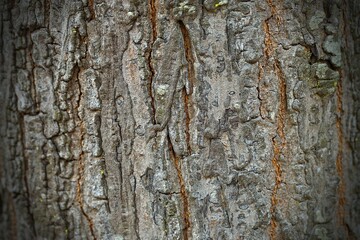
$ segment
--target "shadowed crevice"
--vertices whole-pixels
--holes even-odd
[[[178,21],[183,38],[183,40],[185,51],[185,57],[187,61],[188,84],[188,88],[184,87],[183,91],[182,92],[184,103],[184,109],[186,117],[185,122],[186,120],[185,132],[188,155],[189,154],[191,155],[192,151],[191,146],[191,136],[190,131],[191,115],[190,111],[192,104],[191,97],[190,97],[193,92],[193,90],[195,79],[194,56],[193,56],[191,40],[190,35],[185,25],[182,21]]]
[[[181,165],[181,161],[182,159],[175,152],[169,135],[168,133],[167,139],[168,137],[169,150],[169,154],[172,161],[174,163],[178,178],[180,187],[180,195],[182,200],[183,206],[183,216],[182,216],[184,224],[183,233],[183,239],[185,240],[189,239],[189,230],[191,226],[190,219],[190,217],[189,202],[184,179],[182,173]]]
[[[281,24],[282,20],[278,13],[276,8],[272,2],[272,0],[268,0],[268,5],[271,10],[271,16],[265,20],[263,26],[265,35],[264,42],[265,47],[264,52],[266,59],[266,66],[272,66],[275,73],[278,79],[279,104],[277,116],[276,136],[272,137],[272,143],[274,155],[271,161],[274,169],[275,175],[275,184],[271,196],[271,201],[270,214],[271,214],[269,235],[270,233],[270,239],[277,239],[277,233],[278,223],[276,217],[276,211],[278,203],[278,191],[282,182],[282,175],[283,171],[280,162],[280,158],[284,153],[286,149],[286,139],[285,132],[286,116],[287,104],[286,81],[283,71],[281,67],[280,61],[273,56],[275,44],[273,40],[269,22],[274,17],[278,26]],[[270,64],[270,61],[273,61],[273,64]],[[263,75],[259,72],[259,76]]]
[[[157,37],[157,17],[156,0],[149,0],[149,17],[151,25],[151,40],[150,40],[148,48],[146,52],[148,68],[150,72],[148,83],[148,87],[149,95],[151,99],[152,119],[153,124],[156,124],[156,117],[155,119],[156,114],[155,103],[155,99],[153,95],[153,91],[152,86],[156,71],[155,70],[153,64],[152,54],[153,48],[154,43]]]

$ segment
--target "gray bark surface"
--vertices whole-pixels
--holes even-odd
[[[0,88],[0,239],[294,239],[360,239],[360,31],[360,3],[356,0],[147,0],[81,0],[63,1],[38,0],[18,1],[2,0],[0,4],[1,23]]]

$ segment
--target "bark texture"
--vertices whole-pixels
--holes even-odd
[[[297,239],[360,239],[360,78],[360,3],[355,0],[110,0],[51,0],[1,0],[0,81],[0,180],[0,239]]]

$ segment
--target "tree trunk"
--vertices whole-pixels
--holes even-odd
[[[360,5],[358,0],[239,0],[171,0],[88,0],[54,1],[46,0],[2,0],[1,8],[0,164],[1,168],[0,225],[0,239],[257,239],[360,239],[360,152]]]

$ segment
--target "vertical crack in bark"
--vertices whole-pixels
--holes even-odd
[[[88,20],[92,20],[95,19],[95,13],[94,0],[88,0],[88,6],[90,14],[90,19]]]
[[[276,13],[276,9],[272,2],[272,0],[267,0],[268,6],[269,6],[271,10],[271,14],[274,15]]]
[[[272,140],[274,152],[274,156],[272,162],[275,172],[275,186],[274,186],[271,198],[271,206],[270,210],[271,214],[271,220],[270,239],[276,239],[276,235],[277,223],[275,213],[278,202],[278,198],[277,194],[281,184],[282,180],[282,170],[281,165],[279,161],[280,157],[283,153],[286,146],[286,139],[284,130],[285,126],[286,116],[287,103],[286,86],[286,81],[280,65],[280,62],[276,59],[274,64],[274,68],[279,81],[280,103],[278,111],[277,120],[277,134],[280,138],[280,142],[276,139],[276,135]]]
[[[111,213],[110,205],[110,201],[108,196],[109,194],[109,189],[107,181],[108,171],[107,172],[107,167],[105,159],[102,159],[101,164],[101,184],[104,190],[105,200],[106,201],[105,206],[108,213]]]
[[[182,21],[178,21],[183,38],[185,50],[185,55],[187,62],[187,66],[189,85],[189,95],[193,93],[192,92],[195,80],[194,58],[192,50],[192,47],[190,35],[185,25]]]
[[[190,119],[189,105],[191,106],[190,100],[188,95],[186,93],[185,87],[184,89],[183,87],[182,94],[184,101],[184,109],[186,117],[185,121],[186,121],[185,125],[186,125],[185,129],[186,141],[188,154],[191,155],[192,153],[191,142],[190,127],[191,117]]]
[[[277,117],[277,128],[276,133],[278,134],[272,138],[272,142],[274,153],[272,160],[272,164],[274,168],[275,174],[275,185],[272,192],[271,199],[271,204],[270,211],[271,215],[270,226],[270,239],[277,239],[276,232],[278,224],[275,213],[278,202],[278,191],[280,187],[282,180],[282,170],[280,162],[280,158],[283,153],[286,146],[285,128],[286,114],[287,105],[286,84],[286,80],[283,72],[281,68],[281,65],[278,59],[274,59],[273,68],[278,79],[279,89],[279,105]],[[271,9],[271,16],[264,21],[264,27],[265,37],[264,41],[265,47],[264,51],[266,58],[268,62],[273,54],[275,44],[272,38],[269,24],[269,20],[275,16],[278,26],[282,21],[277,12],[275,7],[272,2],[272,0],[267,0],[268,4]],[[277,136],[281,139],[277,140]]]
[[[343,160],[344,152],[344,138],[344,131],[342,121],[344,113],[343,104],[343,82],[349,70],[344,66],[351,67],[350,58],[351,54],[346,54],[346,57],[344,57],[344,64],[343,69],[339,70],[340,76],[336,91],[337,109],[337,113],[336,124],[338,135],[338,149],[336,161],[336,169],[339,179],[338,187],[337,192],[338,195],[337,212],[338,221],[339,225],[343,227],[345,231],[345,239],[355,239],[350,227],[345,220],[346,210],[345,208],[347,204],[346,193],[347,188],[345,180],[344,169],[344,158]],[[343,0],[342,3],[343,8],[341,12],[341,15],[339,27],[341,31],[341,35],[344,36],[344,44],[341,50],[346,49],[350,49],[349,42],[351,41],[348,39],[351,34],[351,30],[348,23],[351,22],[351,17],[347,13],[349,6],[347,1]],[[350,74],[347,78],[351,78]]]
[[[268,0],[268,3],[271,9],[272,13],[272,14],[269,18],[265,19],[263,26],[265,35],[264,39],[264,43],[265,47],[263,52],[265,56],[265,63],[263,64],[259,63],[258,70],[259,68],[258,81],[258,85],[257,89],[258,91],[258,98],[260,102],[259,111],[260,109],[260,115],[262,119],[265,119],[263,111],[264,109],[262,104],[262,100],[260,94],[261,89],[260,88],[260,82],[262,78],[264,75],[264,67],[269,66],[269,60],[273,52],[274,46],[273,47],[274,44],[272,40],[269,24],[269,20],[272,18],[275,11],[271,0]]]
[[[37,98],[37,94],[35,80],[35,73],[34,73],[36,65],[33,58],[32,53],[32,51],[34,44],[32,41],[31,37],[32,29],[28,29],[26,33],[26,46],[27,44],[26,53],[28,59],[29,77],[30,82],[31,82],[30,86],[31,100],[32,98],[34,105],[34,109],[32,110],[36,113],[39,113],[40,111],[40,104]]]
[[[189,203],[185,185],[185,182],[182,174],[181,165],[181,159],[175,152],[173,148],[169,134],[168,133],[168,137],[169,151],[170,157],[174,164],[176,169],[180,187],[180,194],[182,199],[183,207],[183,219],[184,223],[183,234],[183,238],[184,240],[188,240],[189,236],[189,230],[191,226],[190,220],[190,216]]]
[[[28,179],[28,172],[29,168],[28,164],[28,160],[25,153],[25,129],[24,114],[19,112],[18,115],[19,126],[20,140],[21,145],[22,149],[23,165],[24,170],[23,174],[23,178],[25,187],[26,203],[27,210],[31,221],[31,226],[30,226],[34,234],[33,238],[34,237],[38,236],[37,235],[35,227],[35,222],[34,217],[31,211],[31,206],[30,193]]]
[[[264,28],[265,36],[264,41],[265,47],[264,52],[267,60],[269,60],[270,56],[272,55],[273,49],[273,43],[271,37],[271,35],[269,27],[269,19],[266,19],[264,22]]]
[[[259,61],[258,66],[258,84],[256,88],[257,90],[257,97],[259,101],[259,113],[261,118],[264,119],[265,119],[265,117],[263,111],[263,105],[261,97],[261,91],[260,84],[262,77],[263,79],[264,74],[264,70],[262,65]]]
[[[284,131],[285,125],[287,104],[286,85],[286,80],[280,64],[279,60],[275,60],[274,68],[279,80],[280,100],[279,112],[278,117],[278,125],[277,130],[278,128],[278,133],[284,145],[285,143],[285,135]]]
[[[275,17],[277,25],[280,26],[281,22],[282,24],[282,19],[280,15],[279,15],[275,6],[272,1],[273,0],[267,0],[268,6],[270,7],[271,11],[271,17],[269,18],[274,17]]]
[[[15,240],[18,239],[17,219],[16,215],[16,211],[14,202],[14,198],[13,194],[9,191],[7,191],[7,194],[6,194],[8,198],[7,201],[7,210],[9,214],[9,218],[8,222],[12,225],[9,226],[10,229],[9,230],[11,238],[11,239]]]
[[[89,215],[85,212],[83,204],[82,187],[84,179],[84,170],[85,166],[84,159],[85,155],[83,150],[82,150],[79,157],[78,162],[79,162],[78,167],[78,177],[77,184],[76,199],[79,204],[80,208],[81,211],[88,223],[90,230],[92,236],[94,240],[96,240],[93,221],[92,220]],[[74,71],[73,78],[76,78],[75,82],[78,82],[79,86],[79,96],[77,106],[79,109],[82,96],[82,94],[81,87],[79,81],[80,68],[76,64]],[[85,127],[83,124],[83,122],[80,117],[80,130],[81,134],[80,139],[81,147],[84,143]],[[77,110],[79,116],[79,111],[77,108]]]
[[[5,69],[4,65],[5,65],[4,43],[4,19],[3,14],[1,14],[0,29],[0,51],[0,69],[3,75],[5,73]],[[1,78],[4,79],[4,77]],[[4,6],[3,4],[2,6]]]
[[[275,214],[276,208],[277,202],[278,204],[277,193],[278,189],[281,182],[281,178],[282,174],[281,167],[278,161],[281,153],[280,147],[274,137],[272,140],[273,147],[274,151],[274,155],[272,159],[272,163],[275,171],[275,185],[272,192],[271,199],[271,204],[270,211],[271,215],[270,226],[270,239],[276,239],[276,231],[278,223],[277,223]]]
[[[345,209],[346,201],[345,192],[346,188],[345,183],[343,165],[343,139],[342,116],[343,112],[342,101],[343,92],[342,87],[342,78],[343,74],[340,74],[340,79],[337,85],[336,95],[337,99],[337,113],[336,124],[338,135],[338,149],[336,161],[336,167],[337,173],[339,177],[338,192],[338,201],[337,212],[339,224],[347,229],[345,222]]]
[[[134,226],[136,237],[137,239],[141,239],[139,233],[139,224],[138,207],[136,201],[136,196],[137,198],[136,191],[136,181],[135,183],[135,187],[133,195],[134,212],[135,218],[134,217],[134,222],[135,226]]]
[[[44,0],[44,25],[45,25],[47,29],[51,29],[49,28],[50,20],[49,22],[51,11],[51,5],[50,0]]]
[[[189,109],[192,105],[190,96],[193,92],[193,88],[195,81],[194,57],[193,55],[190,35],[185,25],[182,21],[178,21],[180,28],[180,29],[182,33],[185,50],[185,57],[187,61],[187,67],[189,86],[189,90],[187,94],[186,89],[185,87],[183,90],[184,108],[186,116],[186,126],[185,131],[188,154],[189,152],[190,156],[192,151],[191,146],[190,123],[191,121],[190,113]]]
[[[155,99],[152,92],[153,92],[152,86],[155,75],[155,71],[152,60],[152,56],[153,46],[155,41],[157,37],[157,17],[156,0],[149,0],[149,15],[151,26],[151,30],[152,30],[151,34],[151,38],[146,55],[147,55],[147,62],[150,73],[148,84],[148,88],[150,99],[151,97],[151,101],[152,115],[153,113],[152,120],[153,124],[156,124],[156,117],[155,119],[156,114],[155,103]]]
[[[94,225],[92,220],[89,215],[85,212],[83,205],[82,188],[83,179],[84,171],[84,152],[82,152],[79,157],[78,161],[79,161],[78,171],[79,177],[78,175],[77,186],[76,199],[79,204],[82,214],[83,214],[87,221],[88,222],[91,234],[94,240],[96,240],[95,234],[94,231]],[[85,141],[84,140],[83,133],[83,126],[81,126],[82,131],[81,142]]]
[[[151,23],[152,33],[151,43],[153,44],[155,41],[157,37],[157,13],[156,4],[156,0],[149,0],[149,7],[150,15],[149,15]]]

